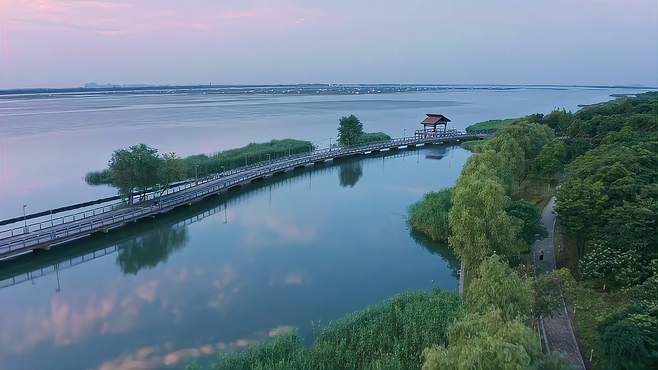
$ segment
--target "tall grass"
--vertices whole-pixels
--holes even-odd
[[[289,155],[307,152],[313,148],[312,142],[293,139],[283,139],[281,140],[272,140],[266,143],[252,143],[240,148],[231,149],[215,153],[210,155],[202,154],[194,155],[183,158],[185,173],[184,178],[176,180],[191,179],[195,177],[195,166],[197,176],[202,177],[206,175],[232,169],[262,161],[279,158]],[[91,185],[111,184],[112,180],[111,173],[107,168],[106,170],[89,172],[85,177],[85,181]]]
[[[409,211],[410,215],[409,223],[413,229],[426,235],[433,240],[443,241],[447,241],[450,233],[448,218],[448,214],[452,204],[452,190],[449,188],[434,192],[430,192],[424,195],[423,199],[411,206]]]
[[[408,292],[400,294],[360,311],[355,312],[317,330],[314,343],[309,347],[304,347],[301,338],[294,332],[281,335],[267,342],[253,346],[243,351],[223,354],[209,368],[213,370],[237,369],[420,369],[422,350],[435,344],[445,344],[447,327],[461,313],[461,303],[457,293],[435,290],[431,292]],[[189,369],[199,368],[193,364]]]
[[[210,155],[203,154],[186,157],[184,160],[190,168],[188,173],[189,177],[194,177],[194,165],[198,165],[198,172],[199,176],[237,168],[245,165],[267,160],[279,158],[292,154],[297,154],[310,151],[313,147],[312,142],[293,139],[284,139],[280,140],[272,140],[267,143],[252,143],[240,148],[226,150]]]
[[[367,132],[360,135],[359,139],[359,143],[361,144],[373,142],[384,141],[392,139],[389,135],[382,132],[377,132],[367,133]]]

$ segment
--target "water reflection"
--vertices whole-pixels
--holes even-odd
[[[425,157],[427,159],[440,160],[444,158],[448,152],[449,148],[448,146],[436,146],[432,148],[432,150],[427,153]]]
[[[360,162],[356,161],[350,161],[340,164],[339,176],[339,180],[340,186],[345,187],[354,187],[359,180],[363,174],[362,166]]]
[[[410,235],[414,241],[415,241],[429,252],[439,256],[445,261],[447,261],[449,267],[452,273],[452,276],[458,279],[459,277],[460,263],[458,258],[446,243],[432,240],[425,235],[410,228]]]
[[[101,233],[68,245],[0,264],[0,301],[4,313],[0,318],[0,368],[76,369],[81,368],[126,368],[155,369],[181,366],[190,359],[210,360],[209,354],[242,347],[292,325],[307,339],[312,337],[311,321],[327,322],[407,289],[427,289],[436,286],[454,290],[457,286],[449,251],[408,234],[404,224],[407,207],[427,191],[452,185],[469,153],[456,147],[453,160],[460,165],[450,167],[446,161],[428,161],[424,156],[435,147],[349,160],[292,172],[261,181],[151,219],[147,219],[106,234]],[[343,174],[350,191],[342,191],[344,184],[335,180]],[[56,277],[61,279],[61,291],[57,293]]]
[[[183,226],[155,226],[154,229],[129,241],[119,244],[116,262],[124,273],[129,274],[137,274],[138,271],[144,268],[152,268],[156,266],[161,262],[166,262],[170,254],[181,248],[187,243],[188,237],[187,229]]]

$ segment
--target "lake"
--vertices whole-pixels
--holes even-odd
[[[310,341],[313,322],[322,324],[408,289],[457,289],[457,261],[446,246],[429,242],[407,229],[407,208],[429,191],[453,186],[470,153],[457,146],[428,146],[422,148],[349,159],[275,177],[144,222],[44,252],[0,263],[0,369],[138,369],[181,368],[188,360],[210,361],[217,352],[239,349],[292,327]],[[183,155],[220,150],[256,141],[287,137],[313,140],[318,146],[326,146],[335,132],[338,116],[354,113],[363,119],[367,131],[385,131],[395,137],[414,130],[426,112],[445,113],[457,129],[484,119],[511,117],[563,107],[574,111],[578,105],[607,100],[610,93],[629,92],[622,89],[563,88],[522,88],[514,89],[465,89],[399,94],[295,96],[279,95],[212,96],[195,93],[156,95],[117,94],[46,96],[28,99],[13,97],[0,98],[0,211],[3,218],[18,215],[24,202],[32,212],[115,193],[109,187],[90,187],[81,179],[88,170],[102,168],[113,149],[140,142]]]
[[[0,288],[0,328],[0,368],[22,369],[129,368],[160,368],[166,365],[181,365],[193,358],[213,358],[203,355],[242,347],[294,326],[305,338],[311,338],[311,322],[327,322],[408,289],[456,288],[457,263],[447,248],[410,233],[406,225],[406,208],[428,191],[453,185],[470,152],[458,147],[436,146],[364,158],[357,158],[295,172],[236,191],[134,226],[0,265],[1,277],[22,280],[27,272],[46,275]]]
[[[354,95],[283,95],[251,94],[233,95],[185,92],[176,94],[131,94],[127,93],[38,95],[32,98],[0,95],[0,220],[22,215],[22,205],[30,213],[113,195],[115,191],[107,186],[93,187],[86,185],[83,179],[87,172],[105,168],[113,150],[142,142],[166,152],[175,152],[182,156],[201,153],[210,153],[255,142],[287,137],[310,140],[320,147],[328,147],[330,136],[335,138],[338,118],[352,113],[361,118],[367,131],[384,131],[396,138],[419,128],[425,113],[443,113],[452,119],[451,126],[460,129],[482,120],[513,117],[539,112],[546,113],[555,107],[576,110],[578,104],[590,104],[610,99],[609,94],[632,93],[640,90],[603,88],[475,87],[447,87],[431,92]]]

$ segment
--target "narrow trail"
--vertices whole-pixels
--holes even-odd
[[[553,317],[540,319],[540,325],[545,346],[547,351],[559,352],[565,355],[571,363],[575,369],[586,369],[574,332],[572,323],[568,313],[566,303]],[[555,201],[555,197],[552,197],[549,202],[543,210],[541,220],[548,233],[546,237],[533,243],[533,253],[536,273],[541,274],[553,271],[556,267],[554,235],[554,228],[556,220],[556,215],[554,211]],[[543,259],[539,258],[543,253]]]

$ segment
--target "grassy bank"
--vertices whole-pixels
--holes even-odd
[[[195,166],[197,171],[196,175],[200,177],[207,175],[237,168],[245,165],[286,156],[290,154],[295,154],[307,152],[312,149],[312,142],[293,139],[283,139],[281,140],[275,140],[265,143],[251,143],[243,147],[218,152],[210,155],[202,154],[188,156],[182,159],[183,171],[183,177],[175,180],[190,179],[195,177]],[[109,170],[89,172],[85,178],[86,182],[91,185],[111,184],[111,176]]]
[[[234,369],[385,369],[420,368],[422,351],[427,347],[445,344],[447,327],[461,312],[461,303],[457,293],[435,290],[431,292],[409,292],[400,294],[360,311],[349,314],[332,323],[317,330],[313,344],[308,347],[303,346],[301,338],[293,332],[278,336],[265,343],[250,347],[243,351],[223,354],[208,368],[213,370]],[[193,364],[188,366],[188,370],[201,368]]]
[[[452,193],[451,189],[444,189],[437,192],[431,192],[424,195],[423,199],[411,206],[409,210],[409,223],[413,230],[424,234],[433,240],[447,242],[449,235],[448,213],[452,205]]]

